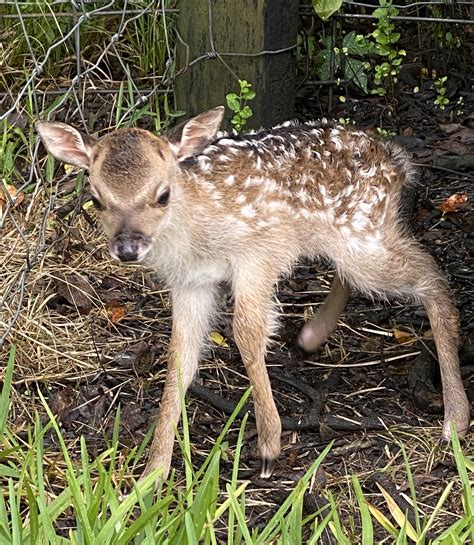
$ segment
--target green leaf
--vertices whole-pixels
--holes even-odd
[[[255,98],[256,94],[257,93],[253,90],[245,90],[243,93],[243,98],[245,98],[247,100],[251,100]]]
[[[324,20],[328,19],[330,16],[340,8],[342,4],[342,0],[312,0],[313,7],[320,18]]]
[[[226,95],[226,99],[229,109],[235,112],[238,112],[240,108],[240,102],[237,96],[233,93]]]
[[[240,112],[240,115],[242,119],[248,119],[253,116],[253,112],[249,106],[245,106]]]
[[[364,91],[364,93],[368,93],[368,80],[364,62],[356,59],[348,58],[346,62],[345,69],[345,77],[349,79],[355,83],[358,87]]]
[[[386,18],[387,16],[387,8],[383,7],[378,7],[380,8],[375,9],[372,13],[373,16],[380,19],[382,18]]]
[[[363,494],[361,486],[358,480],[356,475],[352,475],[352,483],[359,505],[360,514],[362,529],[362,540],[361,545],[372,545],[373,541],[373,527],[371,518],[370,513],[367,502]]]
[[[321,80],[329,80],[331,75],[330,63],[331,61],[331,53],[329,49],[324,50],[320,51],[316,58],[317,74]],[[340,65],[340,56],[334,52],[334,59],[333,57],[334,67],[334,73],[339,69]]]
[[[361,35],[357,35],[355,31],[352,31],[344,37],[343,42],[343,47],[347,49],[349,54],[356,55],[365,55],[370,52],[371,48],[371,44]]]
[[[7,365],[4,373],[2,390],[0,396],[0,434],[3,434],[6,426],[8,416],[10,400],[10,390],[12,381],[14,364],[16,351],[16,345],[11,345]]]

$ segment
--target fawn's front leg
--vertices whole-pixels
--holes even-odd
[[[186,286],[172,290],[173,323],[170,343],[168,364],[165,385],[153,440],[150,450],[147,464],[144,471],[143,476],[160,467],[162,468],[162,478],[166,479],[170,469],[175,433],[175,429],[181,414],[181,394],[185,394],[197,371],[199,358],[205,336],[208,332],[210,319],[214,306],[216,289],[213,284],[203,286]]]
[[[281,421],[273,398],[270,381],[265,364],[265,356],[268,339],[272,329],[273,322],[272,300],[273,282],[262,282],[262,276],[261,271],[254,271],[253,275],[245,275],[245,278],[237,278],[234,283],[235,295],[234,335],[250,381],[254,403],[258,438],[259,453],[262,461],[261,470],[261,476],[265,478],[271,476],[274,463],[280,452]]]

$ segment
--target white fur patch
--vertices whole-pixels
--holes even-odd
[[[241,208],[241,212],[244,217],[255,217],[256,215],[256,211],[254,207],[250,204],[246,204],[245,206]]]

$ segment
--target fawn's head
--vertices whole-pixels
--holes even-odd
[[[89,171],[90,191],[94,204],[98,211],[109,241],[109,251],[114,258],[122,262],[138,262],[143,261],[161,231],[170,220],[174,204],[178,203],[181,197],[179,181],[181,162],[201,152],[216,135],[224,113],[224,107],[217,107],[180,124],[161,137],[156,136],[146,130],[135,128],[120,129],[98,140],[86,136],[67,124],[56,122],[36,122],[36,128],[47,150],[58,160]]]

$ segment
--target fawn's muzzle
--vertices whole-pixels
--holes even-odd
[[[110,252],[113,258],[122,262],[141,262],[151,248],[151,238],[139,232],[121,232],[113,238],[110,244]]]

